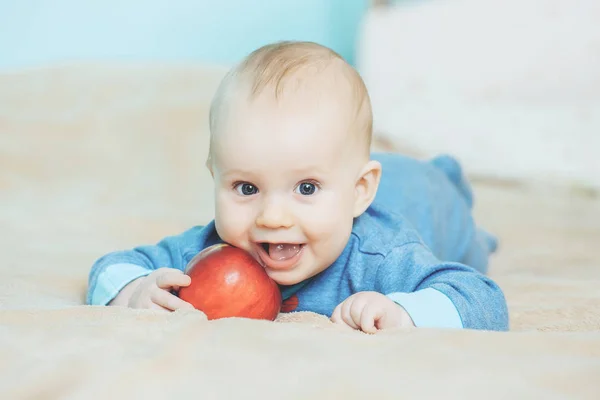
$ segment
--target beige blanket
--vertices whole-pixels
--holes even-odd
[[[0,399],[93,398],[115,399],[216,398],[352,399],[447,398],[600,399],[600,198],[596,192],[575,187],[559,189],[480,180],[475,184],[477,220],[502,238],[499,254],[492,259],[491,274],[505,290],[511,313],[511,333],[418,329],[394,331],[371,335],[339,329],[322,316],[305,313],[282,315],[276,323],[235,319],[207,322],[200,311],[168,313],[83,305],[89,269],[94,260],[107,251],[155,241],[211,219],[211,179],[203,167],[206,151],[208,102],[223,71],[197,67],[78,66],[0,74]]]

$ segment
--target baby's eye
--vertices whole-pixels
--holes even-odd
[[[304,196],[310,196],[316,193],[318,189],[317,184],[313,182],[302,182],[296,187],[295,191],[300,194]]]
[[[241,195],[246,196],[250,196],[255,194],[258,193],[258,188],[255,186],[249,183],[241,182],[243,183],[237,183],[234,187],[235,190]]]

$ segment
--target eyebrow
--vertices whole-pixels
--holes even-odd
[[[295,168],[292,170],[296,173],[304,175],[313,175],[320,176],[324,175],[328,172],[321,167],[313,166],[309,166],[307,167],[303,167]]]
[[[292,168],[291,171],[295,174],[302,175],[306,175],[306,177],[317,177],[325,175],[327,171],[320,167],[314,166],[302,166],[304,167]],[[234,168],[235,169],[230,169],[220,172],[221,176],[227,178],[234,176],[239,176],[252,177],[256,174],[254,171]],[[272,171],[275,173],[278,171]]]
[[[232,176],[243,175],[241,176],[253,175],[253,172],[249,170],[234,169],[230,169],[228,170],[220,172],[222,176],[227,177]]]

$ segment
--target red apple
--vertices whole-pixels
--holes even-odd
[[[244,250],[227,244],[218,244],[209,247],[200,252],[187,264],[185,273],[191,277],[191,285],[179,289],[179,297],[205,313],[209,320],[230,317],[239,317],[257,319],[275,320],[280,310],[282,299],[278,285],[269,277],[262,266]]]

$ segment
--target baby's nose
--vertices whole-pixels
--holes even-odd
[[[292,216],[288,209],[282,201],[270,200],[272,201],[265,201],[261,210],[256,219],[256,225],[260,227],[271,229],[288,228],[292,226],[293,222]]]

